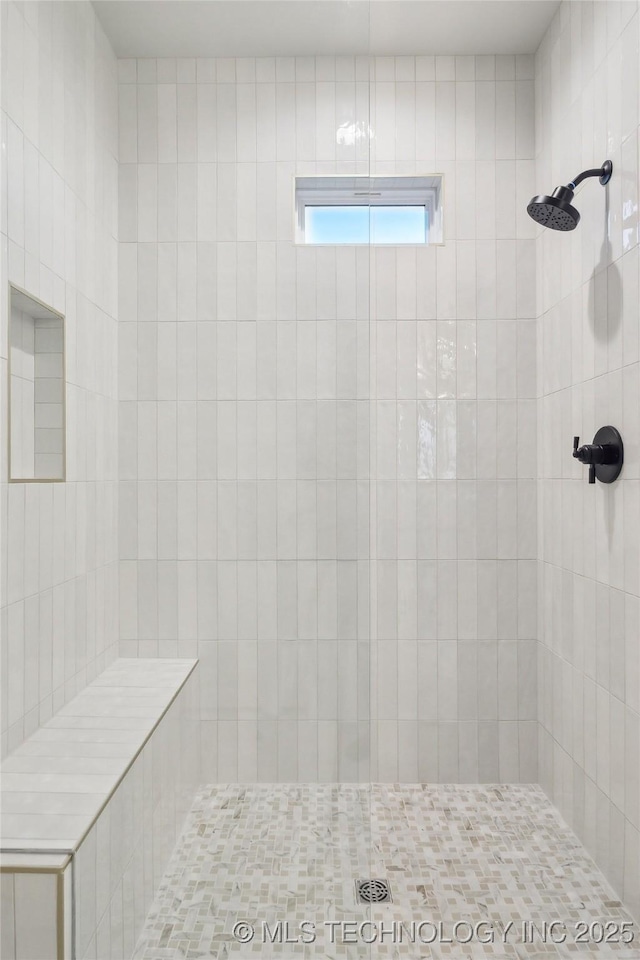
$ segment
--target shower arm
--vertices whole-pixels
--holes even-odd
[[[577,186],[587,178],[598,177],[601,184],[606,185],[611,178],[612,168],[611,161],[606,160],[600,168],[593,168],[583,171],[575,178],[567,184],[568,189],[575,190]]]

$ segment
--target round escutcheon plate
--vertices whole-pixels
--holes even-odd
[[[623,443],[621,436],[618,430],[612,426],[608,425],[599,429],[596,433],[593,439],[594,444],[608,445],[617,448],[618,456],[615,462],[606,464],[595,464],[595,470],[596,478],[603,483],[609,484],[615,481],[618,477],[622,469],[624,456]]]

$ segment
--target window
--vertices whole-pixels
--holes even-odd
[[[299,244],[405,244],[422,245],[442,242],[441,176],[423,177],[296,177],[295,193],[296,207],[296,239]]]

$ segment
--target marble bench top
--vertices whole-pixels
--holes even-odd
[[[197,664],[193,659],[122,659],[117,660],[4,760],[0,768],[1,849],[3,853],[34,852],[43,853],[71,853],[75,851],[109,798]]]

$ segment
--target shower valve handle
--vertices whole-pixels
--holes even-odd
[[[593,443],[580,445],[580,437],[574,436],[573,440],[573,457],[589,467],[589,483],[594,485],[597,477],[607,484],[613,481],[620,473],[623,458],[622,441],[617,430],[611,427],[603,427],[596,433]]]
[[[581,463],[589,465],[589,471],[588,480],[589,484],[595,484],[595,458],[593,460],[594,452],[591,448],[595,445],[589,444],[579,447],[579,436],[574,436],[573,441],[573,457],[579,460]]]

